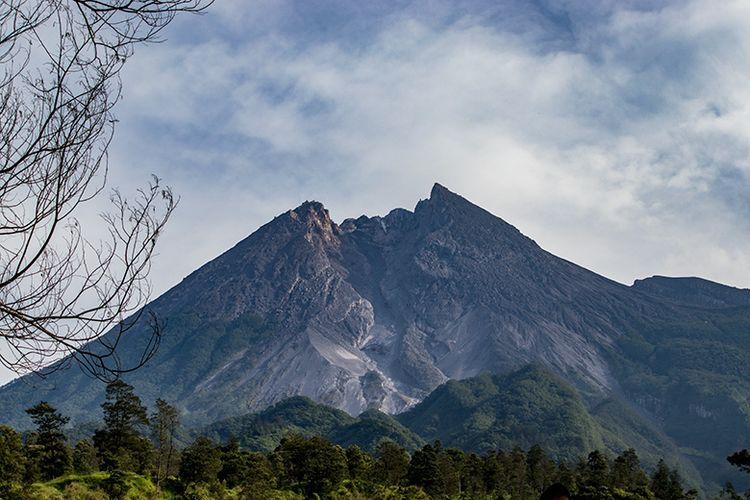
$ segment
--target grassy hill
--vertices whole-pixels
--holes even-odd
[[[90,474],[70,474],[45,483],[36,483],[31,486],[28,497],[34,500],[59,500],[72,499],[107,500],[110,496],[109,492],[111,479],[110,474],[105,472],[97,472]],[[157,499],[170,499],[175,497],[170,491],[159,491],[150,479],[133,473],[124,473],[120,479],[118,489],[124,500],[131,500],[151,498]]]
[[[633,447],[646,466],[652,468],[661,457],[679,468],[683,475],[696,484],[701,482],[700,476],[695,467],[657,426],[616,400],[610,399],[589,409],[576,390],[564,381],[538,365],[529,365],[508,375],[483,375],[470,379],[448,382],[437,389],[421,403],[396,418],[407,427],[418,432],[426,440],[440,439],[444,445],[481,453],[495,449],[508,449],[518,446],[527,449],[537,443],[556,459],[573,460],[594,449],[604,450],[614,455]]]
[[[288,434],[293,433],[309,436],[317,435],[325,437],[333,442],[343,446],[356,445],[365,450],[373,450],[381,439],[389,439],[412,451],[425,442],[415,433],[401,425],[395,418],[374,410],[368,411],[355,418],[340,410],[317,403],[305,397],[297,396],[285,400],[259,413],[242,416],[220,421],[209,426],[201,432],[207,436],[219,441],[226,441],[232,437],[237,438],[241,446],[254,451],[271,451],[276,448],[283,437]]]

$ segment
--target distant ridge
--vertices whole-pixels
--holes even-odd
[[[673,278],[662,276],[653,276],[653,277],[635,281],[633,288],[646,293],[682,304],[716,308],[738,306],[750,306],[750,289],[744,289],[732,287],[696,277],[687,277]]]

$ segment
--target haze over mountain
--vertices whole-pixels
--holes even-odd
[[[280,215],[222,255],[199,269],[149,305],[167,324],[167,332],[155,357],[145,367],[126,377],[147,403],[160,396],[183,408],[187,424],[198,425],[262,410],[290,396],[301,395],[356,415],[370,408],[396,414],[407,410],[449,379],[462,379],[486,373],[506,374],[530,363],[540,364],[575,388],[590,411],[615,402],[618,408],[596,425],[631,418],[629,427],[647,424],[666,436],[705,473],[716,479],[724,474],[723,457],[743,444],[750,428],[750,292],[696,279],[649,278],[629,288],[548,253],[514,227],[438,184],[428,199],[419,202],[413,212],[397,208],[384,217],[362,217],[335,223],[321,203],[311,201]],[[43,381],[30,375],[0,388],[0,422],[28,428],[24,408],[45,399],[79,422],[97,419],[104,386],[73,367],[54,373]],[[146,327],[133,330],[121,344],[120,355],[126,363],[141,356]]]

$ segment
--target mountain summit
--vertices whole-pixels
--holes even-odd
[[[322,204],[311,200],[275,218],[229,250],[191,274],[149,306],[169,325],[159,350],[147,366],[127,377],[147,402],[159,397],[175,402],[184,410],[187,423],[203,424],[264,409],[290,396],[305,396],[355,415],[371,408],[394,414],[409,409],[448,379],[463,379],[487,372],[504,375],[529,363],[538,363],[571,384],[591,407],[613,398],[659,425],[682,446],[717,454],[729,452],[750,429],[747,402],[750,391],[750,304],[747,292],[700,280],[654,277],[626,287],[547,252],[513,226],[436,183],[428,199],[418,202],[414,210],[396,209],[385,216],[361,217],[336,224]],[[0,422],[28,426],[23,409],[45,399],[78,421],[89,420],[102,399],[103,387],[73,367],[42,380],[30,375],[0,388]],[[121,343],[120,355],[126,360],[140,355],[145,332],[136,328]]]

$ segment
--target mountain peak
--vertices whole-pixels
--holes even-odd
[[[442,196],[455,194],[448,189],[444,186],[436,182],[431,189],[430,198],[440,197]]]
[[[462,202],[469,205],[473,205],[472,203],[463,197],[447,188],[439,183],[435,183],[432,188],[430,194],[429,201],[434,204],[444,204],[452,202]]]
[[[303,225],[309,230],[318,230],[327,234],[333,234],[338,232],[338,227],[332,220],[328,211],[323,204],[317,201],[306,201],[296,208],[287,212],[288,217],[295,223]]]
[[[289,211],[291,217],[296,220],[301,219],[305,219],[309,217],[313,217],[317,219],[330,219],[328,211],[320,201],[309,200],[304,202],[296,208]]]
[[[432,188],[428,199],[419,200],[415,208],[415,213],[428,207],[440,210],[447,207],[457,207],[462,206],[467,207],[471,207],[475,206],[471,202],[459,195],[451,191],[444,186],[438,183],[435,183]]]

